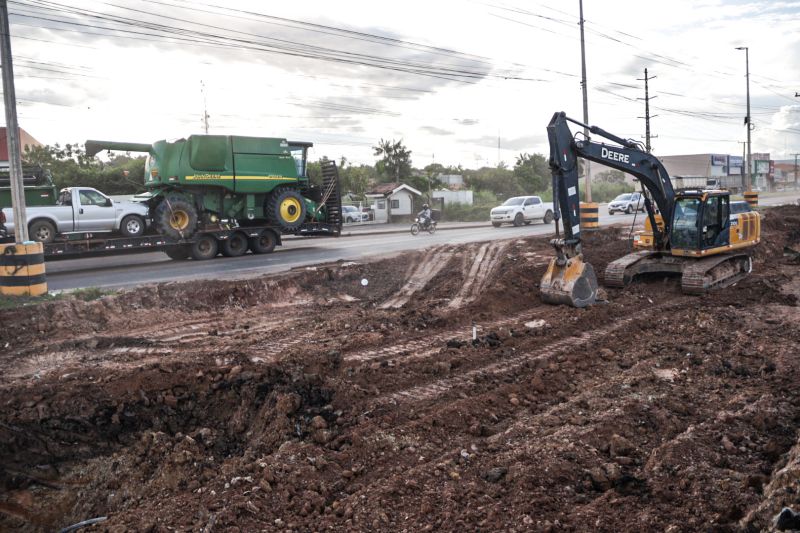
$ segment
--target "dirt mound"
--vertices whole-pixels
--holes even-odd
[[[753,274],[728,290],[697,297],[682,295],[677,279],[649,279],[609,293],[609,303],[582,310],[541,304],[537,284],[553,251],[544,237],[440,247],[367,264],[337,263],[244,281],[160,285],[86,302],[67,300],[0,313],[0,405],[0,531],[52,531],[94,517],[109,517],[95,531],[583,531],[768,531],[781,505],[800,507],[791,485],[797,470],[796,420],[800,417],[796,347],[800,342],[797,268],[783,257],[782,247],[796,239],[798,208],[767,210]],[[584,254],[598,272],[630,250],[625,232],[609,229],[584,234]]]

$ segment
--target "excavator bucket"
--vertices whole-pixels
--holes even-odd
[[[549,264],[548,268],[540,283],[540,289],[543,301],[553,304],[561,304],[581,308],[594,304],[597,298],[598,282],[592,265],[586,262],[579,255],[565,260],[553,258]]]

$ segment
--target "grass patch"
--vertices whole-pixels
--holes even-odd
[[[20,296],[10,296],[0,295],[0,309],[11,309],[26,306],[36,305],[42,303],[64,299],[64,295],[60,293],[58,294],[53,294],[49,293],[40,297]]]
[[[48,293],[42,296],[37,297],[23,296],[10,296],[0,295],[0,310],[5,309],[11,309],[28,306],[32,306],[48,302],[63,300],[72,298],[87,302],[96,300],[107,295],[115,294],[117,291],[92,287],[88,287],[68,292]]]
[[[88,288],[83,288],[72,291],[69,293],[75,298],[84,301],[91,301],[96,300],[102,297],[107,295],[114,294],[116,291],[103,289],[95,287],[86,287]]]

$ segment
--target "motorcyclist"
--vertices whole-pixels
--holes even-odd
[[[429,206],[426,202],[422,207],[422,211],[419,212],[417,216],[418,216],[421,226],[426,229],[429,225],[432,219],[432,213]]]

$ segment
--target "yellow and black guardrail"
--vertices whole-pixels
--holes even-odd
[[[30,242],[23,244],[0,244],[0,295],[11,296],[40,296],[48,293],[45,273],[44,254],[43,244]]]
[[[582,230],[590,230],[599,229],[599,203],[594,203],[580,202],[580,226]]]
[[[759,207],[758,206],[758,201],[759,193],[756,191],[748,191],[743,193],[744,198],[752,209]]]

